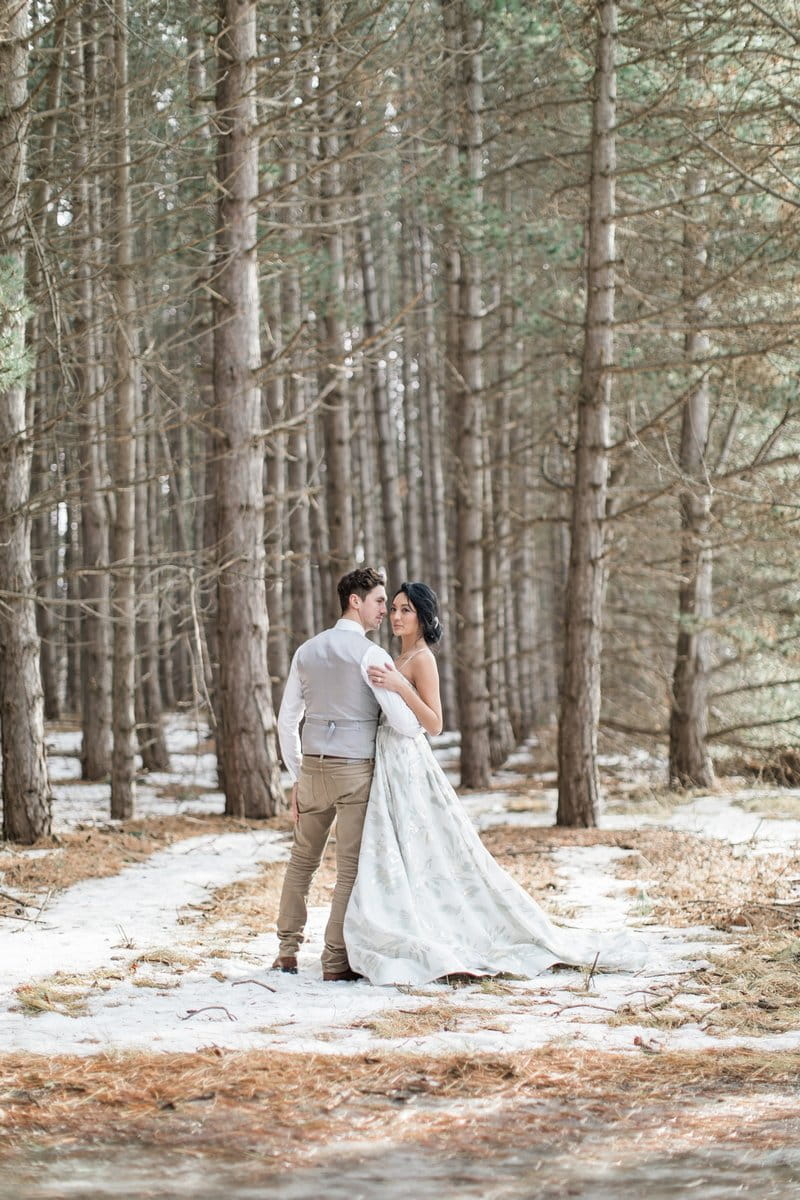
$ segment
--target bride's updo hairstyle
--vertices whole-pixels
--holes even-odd
[[[436,594],[427,584],[420,582],[403,582],[398,588],[394,597],[402,593],[406,595],[416,612],[424,640],[430,646],[436,645],[441,639],[444,631],[438,615],[438,598]]]

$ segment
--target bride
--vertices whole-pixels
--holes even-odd
[[[350,967],[376,984],[422,984],[451,974],[536,976],[557,963],[631,969],[642,966],[645,956],[635,939],[624,933],[613,936],[554,926],[536,902],[499,866],[482,844],[461,803],[434,756],[425,735],[441,733],[442,717],[437,664],[431,649],[442,637],[437,597],[425,583],[403,583],[393,597],[390,613],[392,630],[402,643],[396,662],[364,669],[370,684],[399,694],[417,718],[420,732],[409,738],[383,723],[378,727],[374,773],[362,838],[357,877],[345,916],[344,933]]]

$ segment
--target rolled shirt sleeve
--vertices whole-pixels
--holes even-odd
[[[369,666],[378,666],[393,665],[390,658],[382,648],[371,643],[361,661],[361,669],[362,677],[373,692],[390,725],[399,733],[405,736],[414,737],[422,730],[422,725],[400,695],[395,692],[382,688],[373,686],[368,677],[367,670]]]
[[[293,657],[277,719],[277,729],[281,755],[293,782],[298,780],[300,772],[302,755],[300,733],[300,723],[305,711],[305,704],[295,657]]]

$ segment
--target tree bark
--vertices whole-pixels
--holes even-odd
[[[314,634],[314,592],[311,563],[310,495],[308,429],[313,417],[310,413],[309,392],[307,384],[308,356],[302,344],[293,353],[293,370],[287,371],[286,382],[288,412],[292,425],[288,440],[289,541],[290,548],[288,577],[291,602],[291,637],[290,652]],[[293,334],[301,330],[303,323],[302,289],[299,270],[293,262],[285,272],[282,284],[282,310],[287,329]],[[295,162],[291,161],[286,168],[286,181],[290,186],[296,182],[297,170]],[[300,222],[300,213],[292,211],[290,223]],[[298,242],[297,234],[290,229],[288,236],[293,243]]]
[[[169,770],[169,757],[163,723],[163,700],[159,675],[159,618],[157,589],[158,571],[152,568],[156,555],[155,526],[152,509],[158,502],[150,476],[157,476],[151,425],[153,418],[152,411],[145,412],[145,397],[140,374],[137,369],[135,390],[137,407],[135,533],[135,546],[137,589],[136,729],[138,746],[143,769],[150,771]]]
[[[406,562],[403,532],[403,519],[398,476],[398,435],[391,421],[386,362],[383,356],[385,350],[375,344],[379,336],[382,323],[380,315],[370,221],[363,192],[359,192],[358,236],[365,314],[364,319],[364,333],[367,344],[367,370],[374,417],[377,447],[377,465],[382,504],[382,521],[389,585],[394,588],[406,579]],[[368,506],[372,508],[372,497],[368,494],[365,498]]]
[[[340,615],[335,589],[338,578],[354,566],[354,531],[352,507],[352,468],[350,444],[351,437],[348,386],[344,365],[346,327],[344,305],[346,296],[344,247],[341,220],[340,138],[338,128],[336,73],[337,63],[336,39],[340,16],[338,0],[316,0],[321,40],[319,54],[319,137],[320,173],[319,206],[321,248],[327,262],[326,283],[319,303],[321,331],[319,385],[323,400],[322,423],[325,451],[325,488],[328,534],[328,576],[325,600],[329,615],[333,620]]]
[[[96,71],[95,32],[88,18],[82,22],[75,13],[73,18],[70,72],[76,140],[75,148],[77,173],[72,224],[77,265],[75,312],[73,332],[75,386],[77,402],[77,443],[78,485],[80,498],[81,560],[79,575],[81,658],[81,777],[89,781],[107,778],[111,769],[112,741],[112,687],[109,616],[109,513],[103,494],[104,468],[101,440],[103,382],[94,319],[93,261],[100,261],[99,247],[94,244],[89,175],[89,142],[94,126],[88,109],[95,99]]]
[[[36,132],[38,151],[33,162],[29,201],[29,221],[35,235],[27,240],[26,289],[35,304],[27,338],[35,364],[28,383],[28,404],[34,415],[34,460],[33,469],[34,515],[31,528],[33,572],[37,582],[37,625],[40,641],[40,664],[46,722],[61,717],[65,683],[69,680],[65,662],[66,614],[57,602],[65,597],[66,587],[58,564],[62,553],[68,555],[69,536],[64,538],[56,515],[63,501],[63,466],[56,439],[52,437],[54,409],[52,399],[57,392],[58,364],[53,348],[59,345],[60,330],[53,327],[52,305],[40,302],[45,292],[42,248],[47,246],[55,218],[54,206],[50,203],[56,176],[59,118],[63,116],[62,95],[67,21],[65,4],[54,5],[52,43],[39,38],[29,67],[36,76],[42,76],[45,116]]]
[[[259,148],[255,99],[257,46],[255,1],[219,0],[219,61],[217,95],[219,204],[214,347],[214,386],[221,445],[217,485],[218,622],[221,740],[227,815],[268,818],[283,804],[267,658],[268,627],[265,582],[263,471],[264,465],[260,393],[256,373],[260,365],[259,322],[260,309],[256,252]]]
[[[137,333],[135,319],[135,292],[133,274],[133,236],[130,190],[129,105],[127,46],[128,17],[126,0],[114,0],[113,118],[115,159],[113,217],[116,242],[114,292],[116,310],[115,331],[114,463],[115,511],[112,538],[111,605],[113,629],[113,651],[111,817],[128,820],[133,815],[135,798],[135,712],[136,608],[134,564],[135,546],[136,390]]]
[[[27,40],[29,33],[29,5],[23,0],[0,8],[0,298],[0,347],[3,351],[0,372],[0,624],[0,734],[2,745],[3,838],[30,844],[51,831],[51,798],[45,755],[43,701],[31,560],[29,503],[31,479],[32,451],[30,440],[31,417],[26,400],[24,261],[24,201],[28,123],[27,68]]]
[[[219,696],[219,666],[217,592],[214,568],[217,560],[217,475],[221,445],[214,387],[214,307],[210,300],[214,294],[215,250],[210,234],[216,220],[218,208],[207,196],[200,215],[198,238],[205,246],[202,263],[194,289],[193,323],[197,339],[194,373],[202,432],[195,494],[202,499],[196,506],[193,527],[193,541],[201,557],[201,571],[197,573],[193,564],[188,575],[192,608],[191,621],[196,678],[208,706],[209,715],[215,730],[218,783],[224,792],[223,740]],[[203,13],[201,9],[190,14],[188,26],[189,47],[188,82],[192,106],[200,116],[197,127],[198,157],[210,163],[214,150],[214,105],[210,98],[206,57],[213,53],[208,47]]]
[[[399,248],[399,300],[404,317],[401,371],[404,438],[403,447],[403,465],[404,521],[406,570],[411,579],[420,579],[426,559],[422,519],[423,487],[422,453],[420,436],[421,416],[421,392],[419,374],[420,348],[414,310],[416,300],[414,284],[415,272],[415,217],[413,204],[410,200],[413,160],[403,157],[401,165],[403,180],[400,204],[401,244]],[[403,71],[404,93],[409,98],[410,88],[408,72]],[[418,367],[416,377],[412,368],[415,362]]]
[[[462,230],[463,219],[450,221],[449,327],[447,376],[449,413],[454,427],[456,443],[456,606],[458,623],[456,673],[461,741],[461,786],[476,788],[487,787],[490,779],[489,700],[487,681],[487,651],[483,589],[484,485],[483,379],[482,366],[482,310],[480,248],[474,236],[468,239]],[[451,161],[455,169],[453,181],[469,199],[470,224],[478,223],[483,199],[482,61],[479,48],[482,35],[482,19],[464,0],[442,0],[446,48],[450,60],[452,84],[451,136],[455,139],[456,155],[451,142]]]
[[[289,528],[289,571],[292,625],[291,652],[303,641],[312,636],[314,631],[314,591],[311,562],[310,484],[309,473],[310,468],[308,441],[309,411],[308,392],[305,377],[308,365],[304,354],[302,362],[306,369],[290,373],[287,381],[289,409],[293,424],[289,439],[288,479],[290,499]],[[284,307],[289,328],[298,328],[301,321],[301,295],[299,273],[292,267],[284,284]]]
[[[36,368],[31,376],[38,382],[29,391],[31,407],[36,413],[34,428],[33,483],[35,514],[31,523],[31,557],[37,592],[37,628],[40,644],[40,669],[46,722],[57,720],[62,716],[63,640],[64,629],[58,613],[59,550],[63,544],[56,520],[59,502],[62,498],[59,473],[51,470],[50,440],[42,431],[48,426],[48,414],[43,410],[48,398],[46,354],[40,354]],[[35,321],[30,344],[44,345],[48,340],[41,321]]]
[[[609,411],[614,346],[613,331],[615,288],[615,185],[616,163],[615,124],[617,15],[615,0],[605,0],[597,6],[598,24],[594,81],[588,234],[587,295],[572,504],[570,557],[565,605],[566,613],[562,696],[558,736],[558,825],[591,827],[597,824],[599,805],[597,742],[601,693],[602,612],[604,589],[604,526],[608,481]]]
[[[712,617],[712,579],[713,561],[709,535],[711,500],[709,472],[705,457],[709,431],[710,391],[707,370],[700,366],[700,374],[687,395],[683,406],[679,464],[687,485],[680,494],[681,538],[678,634],[672,688],[669,747],[669,780],[671,786],[708,788],[714,784],[714,770],[706,742],[710,659],[710,624]],[[709,300],[703,289],[707,252],[707,233],[702,216],[702,200],[707,183],[701,171],[690,172],[687,191],[690,207],[684,225],[684,287],[687,319],[686,356],[689,362],[707,357],[710,342],[702,326],[708,317]]]
[[[438,597],[448,639],[441,661],[441,693],[445,728],[455,729],[458,710],[455,677],[456,617],[452,596],[448,531],[449,504],[445,462],[448,451],[443,429],[443,391],[440,378],[440,355],[438,351],[435,302],[432,279],[432,247],[427,229],[420,225],[416,230],[416,247],[415,262],[417,286],[422,295],[422,306],[419,314],[420,332],[420,415],[425,431],[423,469],[426,560],[431,563],[431,580]]]
[[[506,757],[516,741],[531,731],[523,727],[521,713],[520,661],[521,657],[513,597],[521,582],[513,569],[513,512],[517,504],[517,495],[512,496],[511,394],[505,377],[511,376],[517,359],[514,342],[514,300],[509,294],[500,300],[500,332],[495,406],[494,411],[490,477],[494,536],[491,543],[492,563],[488,583],[496,616],[496,648],[491,657],[497,657],[504,691],[503,709],[508,723],[508,730],[499,723],[495,735],[499,745],[492,757]],[[533,625],[537,613],[534,608],[526,614],[527,624]]]
[[[290,667],[287,575],[285,565],[288,549],[288,494],[287,433],[281,430],[272,435],[266,463],[265,487],[267,496],[265,518],[266,583],[269,626],[268,659],[274,709],[278,710],[283,687]],[[269,349],[272,366],[265,383],[266,411],[269,426],[280,425],[286,420],[286,379],[282,363],[283,339],[282,326],[279,319],[270,331],[272,340]],[[281,284],[277,280],[270,287],[273,312],[280,313]]]

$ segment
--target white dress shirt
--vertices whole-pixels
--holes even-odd
[[[305,705],[295,655],[292,660],[277,720],[278,735],[282,758],[294,783],[299,778],[302,756],[300,733],[300,724],[305,711]],[[368,642],[360,665],[363,678],[374,694],[388,722],[398,733],[412,738],[421,731],[422,726],[402,697],[392,691],[374,686],[370,683],[367,672],[368,667],[391,665],[391,660],[386,651],[374,643]],[[358,622],[341,617],[333,628],[362,634],[366,638],[365,630]]]

